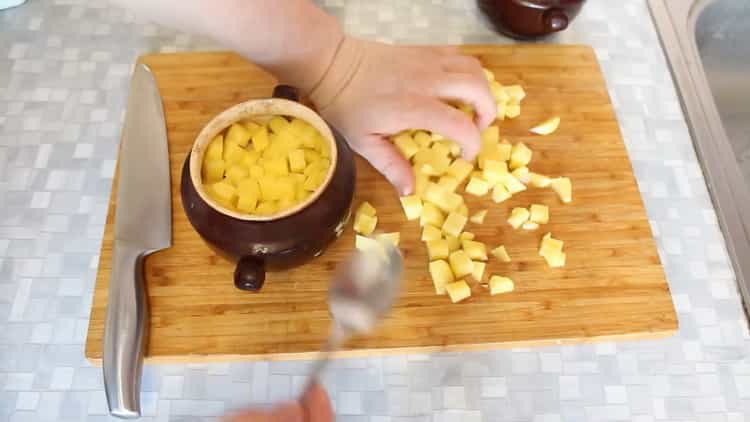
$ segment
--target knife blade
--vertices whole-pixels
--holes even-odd
[[[143,356],[148,326],[148,308],[143,276],[143,260],[145,256],[171,246],[171,207],[169,162],[166,127],[162,103],[156,81],[150,69],[145,64],[137,64],[132,77],[123,127],[119,155],[119,169],[114,220],[114,238],[103,351],[103,372],[105,388],[110,414],[123,418],[135,418],[140,416],[140,382]]]

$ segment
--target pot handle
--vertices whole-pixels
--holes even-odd
[[[295,87],[288,85],[278,85],[274,87],[272,98],[279,98],[286,99],[292,101],[299,102],[299,90]]]
[[[265,280],[265,262],[257,257],[247,255],[240,258],[237,263],[234,274],[234,282],[236,287],[242,290],[258,292],[262,287]]]

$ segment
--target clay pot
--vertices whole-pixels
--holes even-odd
[[[353,155],[343,137],[333,129],[314,111],[298,102],[296,89],[282,85],[275,88],[273,98],[246,101],[223,112],[210,121],[198,135],[183,167],[181,183],[182,202],[189,221],[204,240],[216,251],[237,262],[233,281],[239,289],[257,291],[263,286],[266,271],[281,270],[300,265],[321,254],[330,243],[340,236],[349,217],[355,184],[355,168]],[[225,208],[210,198],[203,188],[201,173],[204,152],[211,140],[234,122],[250,120],[265,122],[276,114],[303,119],[317,129],[330,144],[330,171],[322,185],[304,201],[292,208],[271,216],[254,216]]]
[[[577,15],[586,0],[478,0],[479,7],[490,20],[497,31],[513,38],[522,39],[532,39],[555,33],[566,29],[571,22]]]

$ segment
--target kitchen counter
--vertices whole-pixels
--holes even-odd
[[[644,0],[590,0],[570,29],[549,42],[592,44],[601,63],[657,242],[679,317],[680,332],[668,339],[483,352],[378,357],[338,360],[324,378],[341,422],[508,421],[741,421],[750,413],[750,336],[723,239],[665,61]],[[0,14],[0,421],[108,421],[100,369],[87,363],[82,352],[131,66],[137,56],[147,52],[216,49],[210,42],[143,23],[103,2],[31,1],[21,7]],[[232,409],[292,398],[305,380],[309,361],[145,366],[142,389],[144,421],[212,420]],[[459,0],[379,1],[323,1],[354,35],[399,43],[509,43],[492,32],[480,20],[473,2]]]

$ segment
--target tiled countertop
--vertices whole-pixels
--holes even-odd
[[[458,354],[410,355],[337,361],[324,379],[342,422],[504,421],[687,421],[738,422],[750,414],[750,341],[730,262],[658,40],[643,0],[590,0],[570,30],[551,41],[593,45],[601,62],[656,238],[679,316],[680,332],[669,339]],[[107,421],[100,369],[90,366],[82,356],[97,262],[131,66],[137,56],[147,52],[213,48],[210,43],[140,22],[103,2],[76,0],[30,0],[24,6],[0,13],[0,421]],[[305,379],[309,362],[263,362],[233,364],[146,366],[143,381],[144,420],[178,421],[211,420],[231,409],[290,398]],[[473,0],[366,1],[324,0],[324,6],[341,18],[350,34],[402,43],[508,43],[488,30],[477,16]]]

